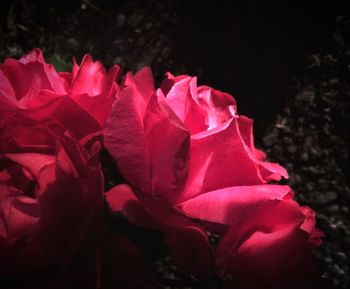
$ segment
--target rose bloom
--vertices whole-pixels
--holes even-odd
[[[7,58],[3,64],[0,64],[0,117],[14,110],[27,111],[38,111],[42,115],[51,116],[53,115],[68,128],[80,139],[84,141],[93,137],[97,134],[101,134],[101,130],[104,126],[112,104],[115,101],[119,88],[115,81],[120,71],[119,66],[115,65],[107,72],[101,63],[97,61],[93,61],[90,55],[85,55],[79,66],[74,60],[72,72],[57,72],[52,65],[45,62],[42,52],[38,49],[35,49],[18,60]]]
[[[294,280],[318,276],[309,250],[320,243],[321,233],[315,229],[314,212],[310,209],[293,202],[290,187],[266,184],[288,176],[286,170],[277,164],[266,162],[264,153],[254,147],[251,119],[238,115],[235,101],[232,96],[206,86],[197,87],[196,78],[187,76],[175,77],[168,73],[159,90],[154,90],[152,74],[148,68],[144,68],[134,75],[128,74],[118,100],[114,105],[105,130],[105,145],[115,159],[120,170],[131,186],[119,185],[106,194],[107,201],[113,211],[121,212],[132,222],[146,227],[163,229],[171,255],[184,270],[201,277],[209,277],[213,270],[212,252],[202,226],[198,224],[198,220],[207,227],[223,236],[215,255],[217,270],[233,277],[234,286],[246,285],[251,289],[257,284],[268,287],[288,277]],[[290,264],[284,264],[286,256],[293,250]]]
[[[103,181],[98,159],[99,143],[92,145],[90,151],[82,147],[75,138],[70,135],[69,131],[54,119],[38,119],[32,118],[25,114],[13,113],[10,117],[0,119],[0,276],[5,277],[19,276],[32,273],[53,266],[66,266],[70,261],[94,224],[102,207]]]

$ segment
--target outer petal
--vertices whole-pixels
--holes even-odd
[[[119,212],[123,214],[131,223],[141,226],[149,228],[157,228],[156,224],[157,222],[146,210],[141,204],[130,187],[126,185],[119,185],[106,192],[105,195],[106,201],[108,205],[113,212]]]
[[[253,120],[244,116],[240,116],[238,119],[238,123],[240,134],[246,146],[247,152],[254,161],[258,164],[261,175],[266,181],[273,180],[279,181],[281,177],[288,178],[288,174],[286,170],[282,167],[276,163],[265,162],[266,157],[264,153],[256,149],[254,145],[253,130]]]
[[[219,224],[229,225],[233,222],[238,222],[247,218],[268,201],[273,200],[281,200],[291,198],[291,190],[288,186],[272,185],[259,185],[257,186],[242,186],[230,187],[204,193],[177,205],[177,208],[186,215],[191,218]]]
[[[219,245],[217,252],[217,265],[232,274],[238,288],[275,288],[274,285],[282,286],[287,282],[294,282],[297,280],[319,278],[318,271],[313,260],[310,248],[309,234],[301,228],[305,220],[305,216],[299,206],[294,201],[282,201],[276,200],[267,202],[254,212],[250,214],[249,218],[240,219],[231,223],[228,230]]]
[[[213,272],[213,262],[211,249],[206,235],[202,228],[180,214],[170,207],[152,196],[141,193],[137,193],[137,198],[133,191],[126,185],[121,185],[114,188],[107,193],[107,201],[111,208],[122,212],[133,223],[146,227],[160,229],[166,236],[165,242],[169,249],[171,255],[182,269],[199,277],[209,277]]]
[[[147,96],[153,95],[155,91],[154,82],[154,78],[151,70],[150,67],[144,67],[137,72],[134,77],[135,84],[138,89],[142,95]]]
[[[18,105],[16,97],[15,92],[11,84],[0,68],[0,110],[11,109],[13,109]]]
[[[147,147],[147,140],[144,132],[143,119],[148,100],[141,95],[135,87],[131,86],[122,90],[118,99],[113,106],[111,113],[107,121],[106,128],[104,134],[104,142],[106,147],[115,160],[124,177],[132,184],[142,190],[150,191],[150,162]]]
[[[79,105],[68,96],[62,96],[50,102],[46,105],[34,110],[29,110],[23,113],[36,120],[41,120],[50,117],[57,119],[66,129],[79,139],[84,145],[89,139],[97,137],[102,134],[102,128],[95,118],[93,118]]]
[[[167,105],[160,90],[148,99],[147,96],[141,94],[137,88],[131,83],[132,79],[127,82],[129,86],[122,90],[119,100],[115,103],[112,113],[108,120],[105,135],[105,144],[107,148],[116,161],[121,172],[127,179],[132,184],[142,191],[153,194],[157,194],[169,202],[173,201],[178,197],[176,193],[180,190],[184,184],[186,173],[187,157],[189,142],[189,134],[178,118]]]

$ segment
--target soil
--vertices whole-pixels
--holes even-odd
[[[292,186],[300,202],[316,210],[318,227],[325,232],[324,244],[316,253],[325,276],[332,282],[335,289],[350,289],[349,265],[350,237],[349,205],[350,201],[349,128],[350,106],[350,15],[343,1],[336,4],[315,2],[299,6],[291,2],[287,5],[281,3],[272,7],[265,5],[246,6],[217,1],[206,4],[201,1],[140,1],[134,0],[104,1],[58,1],[2,0],[0,4],[0,61],[7,57],[18,57],[35,47],[40,47],[47,58],[58,57],[69,62],[73,55],[79,59],[87,52],[106,64],[119,63],[127,70],[135,70],[145,65],[151,65],[158,83],[166,71],[197,75],[199,83],[206,84],[233,94],[237,100],[239,113],[254,118],[256,144],[266,151],[270,159],[284,165],[290,173],[288,184]],[[164,262],[157,268],[165,267]]]

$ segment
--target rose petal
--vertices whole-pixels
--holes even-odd
[[[4,239],[12,243],[13,242],[29,233],[30,230],[32,230],[34,224],[38,223],[39,217],[39,209],[37,201],[34,199],[23,196],[20,196],[17,192],[12,192],[10,188],[4,184],[0,184],[0,223],[3,224],[0,228],[0,238]]]
[[[34,110],[29,110],[25,113],[32,118],[38,120],[46,118],[50,116],[55,118],[66,128],[79,139],[83,138],[90,134],[97,132],[102,133],[102,128],[98,122],[93,118],[85,110],[68,96],[62,96],[48,103],[47,105]]]
[[[84,57],[80,66],[77,70],[73,72],[73,78],[70,90],[70,94],[75,95],[86,94],[91,97],[103,94],[108,94],[115,79],[118,74],[120,67],[116,65],[114,66],[109,75],[102,64],[98,61],[93,61],[92,57],[88,54],[84,56]]]
[[[15,154],[7,153],[6,156],[8,158],[24,167],[28,170],[36,177],[38,176],[41,169],[46,166],[54,162],[55,161],[55,157],[51,155],[42,154],[36,153],[31,153]]]
[[[16,107],[18,104],[15,96],[15,92],[11,84],[0,68],[0,110],[12,109]]]
[[[146,136],[144,132],[143,121],[144,111],[146,107],[147,100],[143,98],[135,87],[131,86],[122,90],[118,99],[113,106],[111,113],[107,121],[104,133],[104,140],[106,148],[117,162],[118,167],[121,171],[126,179],[135,186],[149,192],[150,184],[150,161],[148,157]]]
[[[208,129],[211,129],[217,127],[221,124],[225,122],[237,114],[236,112],[237,108],[236,107],[236,103],[234,99],[230,94],[219,91],[206,86],[199,86],[197,96],[198,102],[205,111],[207,116],[207,123]]]
[[[253,120],[248,118],[244,116],[240,116],[237,120],[238,120],[239,131],[242,138],[244,142],[247,147],[247,151],[253,160],[254,159],[259,166],[259,168],[261,175],[266,181],[273,180],[279,181],[281,177],[288,178],[288,174],[286,170],[282,167],[276,163],[265,162],[265,154],[255,148],[254,144],[253,131]]]
[[[131,223],[148,228],[157,228],[155,219],[150,215],[140,203],[130,187],[126,185],[119,185],[114,187],[105,194],[106,201],[110,209],[114,212],[119,212],[123,214]]]
[[[318,271],[315,265],[310,249],[309,234],[301,228],[305,218],[303,211],[296,203],[290,200],[276,200],[266,202],[253,212],[248,217],[235,220],[231,223],[228,230],[219,245],[217,252],[217,265],[230,273],[238,284],[238,288],[259,288],[263,287],[270,288],[274,284],[286,279],[311,278],[318,276]]]
[[[102,95],[91,97],[86,94],[82,94],[74,96],[74,100],[85,110],[95,119],[97,120],[101,127],[105,127],[106,120],[108,117],[112,108],[112,104],[113,104],[116,98],[117,97],[109,97]]]
[[[201,108],[198,103],[197,96],[197,90],[196,79],[188,76],[184,76],[174,77],[167,73],[168,78],[162,83],[161,87],[162,91],[166,91],[166,101],[167,103],[192,134],[200,131],[206,129],[207,126],[205,122],[205,113]],[[170,89],[167,91],[167,86]]]
[[[272,185],[259,185],[257,186],[242,186],[230,187],[204,193],[177,205],[177,208],[182,212],[191,218],[197,219],[210,222],[228,225],[233,222],[237,222],[242,219],[247,218],[258,209],[267,201],[272,200],[281,200],[290,197],[291,190],[288,186]]]
[[[153,94],[154,94],[155,90],[154,83],[154,79],[153,74],[150,67],[144,67],[137,72],[134,77],[136,85],[142,95],[149,96]]]
[[[259,171],[257,165],[247,152],[245,145],[240,136],[236,118],[234,118],[215,129],[192,136],[191,141],[190,153],[191,157],[189,167],[190,169],[186,187],[180,200],[183,201],[205,192],[222,188],[227,187],[243,185],[254,185],[264,183]]]
[[[213,273],[213,265],[212,252],[206,235],[202,228],[180,214],[170,207],[152,196],[140,192],[135,195],[131,188],[125,185],[121,185],[114,188],[107,193],[107,201],[111,208],[123,212],[124,216],[134,223],[148,228],[159,229],[165,234],[165,242],[169,249],[171,255],[182,269],[201,278],[208,277]]]
[[[152,181],[151,185],[152,193],[162,197],[167,201],[174,202],[178,197],[178,193],[183,187],[186,180],[187,172],[187,165],[189,144],[190,136],[188,131],[183,127],[181,122],[178,118],[168,106],[161,91],[159,89],[156,95],[152,96],[147,109],[144,120],[144,128],[147,139],[147,144],[151,163]]]
[[[294,280],[309,276],[315,275],[315,265],[311,253],[306,246],[305,237],[296,226],[290,225],[271,233],[257,232],[251,235],[251,237],[242,244],[234,256],[229,264],[229,269],[232,273],[235,280],[238,284],[244,284],[245,288],[270,288],[281,281]]]

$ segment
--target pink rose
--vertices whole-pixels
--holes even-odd
[[[286,186],[268,185],[268,181],[277,181],[284,177],[288,177],[286,170],[277,164],[266,162],[264,153],[256,149],[254,145],[251,119],[238,115],[235,101],[232,96],[205,86],[197,87],[196,78],[185,76],[175,77],[168,73],[159,90],[154,90],[152,74],[147,67],[133,75],[127,75],[118,99],[114,105],[105,130],[105,145],[116,161],[119,169],[133,188],[118,186],[106,194],[107,200],[112,210],[121,212],[132,222],[139,225],[161,229],[165,233],[171,254],[185,270],[203,277],[212,270],[210,246],[203,230],[205,226],[221,234],[223,238],[215,255],[217,265],[220,270],[224,268],[233,275],[250,269],[249,255],[261,260],[271,258],[275,273],[261,280],[267,283],[275,277],[280,278],[291,273],[303,273],[298,269],[297,262],[311,264],[310,247],[319,244],[320,233],[315,229],[314,215],[311,210],[298,206],[291,198],[290,188]],[[281,244],[278,238],[266,241],[266,246],[261,237],[258,241],[258,246],[266,247],[275,242],[281,249],[285,245],[295,250],[293,264],[283,267],[280,261],[285,255],[282,249],[273,260],[273,250],[267,251],[265,255],[248,242],[251,234],[266,233],[265,228],[281,237]],[[247,253],[237,263],[235,258],[240,251],[242,244]],[[251,277],[259,279],[261,274],[260,267],[256,266]],[[272,221],[274,215],[283,217],[285,212],[288,222],[283,219]],[[171,232],[177,232],[177,236],[172,238]],[[243,273],[242,280],[246,280]],[[294,275],[296,279],[301,275]]]
[[[100,62],[94,62],[89,55],[85,55],[80,66],[74,62],[73,67],[73,72],[57,73],[52,65],[46,63],[40,50],[36,49],[18,60],[9,58],[5,60],[4,64],[0,64],[0,115],[4,116],[10,112],[19,110],[28,112],[39,111],[40,115],[51,116],[53,115],[80,138],[91,139],[93,135],[101,134],[101,130],[104,126],[112,104],[115,100],[119,87],[115,82],[120,70],[119,66],[115,65],[107,72]]]
[[[39,121],[22,114],[15,114],[8,118],[1,119],[0,124],[0,275],[7,276],[29,274],[48,266],[67,265],[87,235],[102,207],[103,182],[98,160],[99,143],[95,143],[89,152],[83,148],[69,133],[61,124],[53,119],[43,119]]]
[[[218,189],[229,186],[262,184],[272,180],[279,180],[282,176],[287,178],[287,173],[283,168],[276,164],[264,161],[265,155],[254,147],[252,128],[252,120],[237,114],[235,101],[231,95],[203,86],[197,87],[195,78],[187,76],[174,77],[168,74],[160,89],[154,91],[151,73],[147,68],[140,71],[134,76],[128,74],[125,81],[126,88],[122,90],[109,118],[105,134],[105,143],[111,154],[115,158],[122,173],[132,185],[145,192],[160,197],[169,203],[177,203],[207,191]]]

